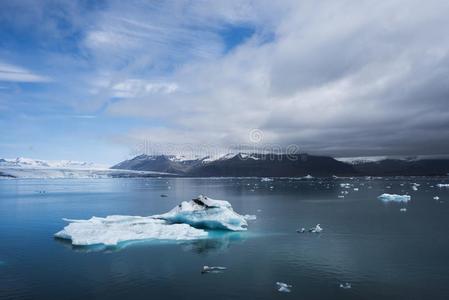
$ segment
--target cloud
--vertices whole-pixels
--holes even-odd
[[[24,68],[10,64],[4,63],[0,61],[0,81],[13,82],[48,82],[52,80],[47,77],[36,74]]]
[[[176,91],[178,88],[177,84],[173,83],[155,82],[148,81],[137,79],[128,79],[124,81],[116,83],[112,88],[114,92],[114,97],[128,98],[132,98],[142,94],[170,94]]]
[[[267,43],[257,34],[230,53],[206,61],[188,61],[176,70],[169,78],[187,89],[172,92],[169,97],[135,97],[112,103],[107,110],[113,114],[166,119],[174,132],[165,134],[148,133],[147,138],[165,140],[172,136],[175,141],[179,135],[188,136],[190,140],[202,141],[204,135],[221,144],[229,144],[248,141],[248,132],[254,127],[264,131],[264,142],[282,145],[297,144],[305,151],[335,155],[354,155],[425,154],[449,152],[448,105],[449,87],[445,83],[449,73],[449,39],[444,30],[449,24],[444,13],[449,7],[444,1],[417,2],[394,1],[380,4],[369,1],[329,3],[302,1],[290,5],[291,9],[276,17],[277,23],[270,22],[271,29],[263,28],[255,31],[273,31],[275,38]],[[259,26],[264,26],[262,20],[250,20]]]
[[[449,3],[441,0],[350,1],[243,1],[169,1],[153,2],[131,1],[110,1],[91,10],[76,3],[57,9],[49,3],[27,9],[29,18],[20,18],[20,28],[41,22],[46,25],[39,28],[39,35],[50,45],[52,36],[76,49],[69,53],[48,54],[46,63],[54,68],[50,74],[65,88],[57,95],[59,101],[69,103],[77,114],[97,115],[114,120],[134,120],[126,131],[116,130],[115,138],[124,144],[147,140],[162,144],[212,144],[218,147],[248,143],[251,129],[263,130],[263,143],[285,146],[296,143],[303,151],[340,156],[439,154],[449,152],[449,85],[449,38],[447,34]],[[45,81],[45,77],[21,68],[20,75],[0,75]],[[250,29],[244,39],[237,39],[241,28]],[[58,18],[48,18],[49,11]],[[61,19],[69,24],[60,27]]]

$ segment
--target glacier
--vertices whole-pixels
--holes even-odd
[[[27,179],[50,179],[73,178],[81,179],[98,178],[131,177],[151,177],[171,175],[167,173],[148,171],[141,171],[114,169],[110,169],[106,166],[92,163],[73,161],[68,160],[52,161],[34,159],[19,157],[15,159],[6,159],[0,158],[0,179],[10,178]]]
[[[385,193],[381,195],[377,198],[385,202],[407,202],[411,200],[411,196],[410,195],[406,195],[390,194]]]
[[[103,218],[99,217],[93,217],[87,220],[63,219],[70,223],[54,235],[54,237],[71,241],[72,245],[79,246],[85,246],[101,244],[108,246],[115,246],[122,242],[154,239],[161,240],[193,240],[207,238],[209,234],[208,230],[215,230],[242,231],[247,230],[247,219],[256,219],[252,216],[248,215],[243,216],[235,212],[229,202],[222,200],[215,200],[202,195],[190,201],[184,201],[167,213],[145,217],[139,216],[132,216],[114,215]]]

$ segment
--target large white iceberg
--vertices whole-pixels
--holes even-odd
[[[200,195],[199,197],[190,201],[185,201],[180,204],[165,214],[152,216],[156,218],[162,219],[171,223],[185,223],[197,228],[220,229],[224,230],[239,231],[247,230],[247,222],[245,216],[240,215],[234,211],[230,203],[223,200],[216,200]]]
[[[207,237],[208,233],[204,230],[195,228],[186,224],[168,224],[167,222],[150,217],[128,216],[112,215],[104,218],[94,217],[88,220],[76,220],[64,219],[71,223],[54,235],[59,238],[71,240],[73,245],[82,246],[101,244],[109,246],[116,245],[121,242],[128,241],[134,241],[148,239],[179,240],[189,240]]]
[[[411,200],[411,196],[410,195],[406,195],[390,194],[384,193],[378,197],[379,199],[385,202],[407,202]]]
[[[112,215],[104,218],[94,217],[88,220],[81,220],[63,219],[71,223],[64,228],[64,229],[56,233],[54,237],[70,240],[73,245],[82,246],[101,244],[109,246],[116,245],[121,242],[151,239],[168,240],[191,240],[204,238],[208,238],[208,232],[204,229],[218,229],[236,231],[247,230],[247,223],[246,218],[233,211],[231,204],[229,202],[221,200],[216,200],[200,195],[199,197],[190,201],[185,201],[180,204],[170,211],[164,214],[145,217]]]

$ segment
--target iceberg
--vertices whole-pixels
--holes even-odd
[[[80,246],[84,246],[102,244],[108,246],[115,246],[120,242],[150,239],[175,240],[189,240],[203,238],[207,237],[208,233],[204,230],[195,228],[186,224],[168,224],[167,222],[150,217],[128,216],[112,215],[104,218],[94,217],[88,220],[77,220],[63,219],[71,223],[64,228],[64,229],[56,233],[54,237],[71,240],[72,245]]]
[[[406,195],[390,194],[385,193],[381,195],[377,198],[385,202],[407,202],[411,200],[411,196],[410,195]]]
[[[218,266],[203,266],[203,268],[201,272],[202,274],[209,273],[221,273],[227,269],[226,267]]]
[[[292,285],[281,282],[276,282],[277,287],[279,292],[291,292],[290,287],[291,289]]]
[[[190,201],[184,201],[170,211],[164,214],[153,216],[155,218],[161,219],[171,223],[181,223],[188,224],[194,227],[199,228],[216,229],[236,231],[242,231],[247,230],[247,222],[245,216],[240,215],[234,211],[230,203],[223,200],[215,200],[202,195],[199,196],[199,197]]]
[[[190,201],[185,201],[180,204],[167,213],[145,217],[137,216],[130,216],[114,215],[103,218],[99,217],[93,217],[87,220],[63,219],[70,223],[62,230],[56,233],[55,237],[72,241],[72,245],[83,246],[102,244],[108,246],[115,246],[122,242],[153,239],[162,240],[193,240],[207,238],[209,234],[205,229],[217,229],[235,231],[242,231],[247,230],[247,221],[256,217],[247,215],[243,216],[235,212],[229,202],[222,200],[216,200],[200,195],[199,197]]]
[[[340,283],[339,287],[343,289],[351,289],[352,287],[350,283],[346,282],[347,283],[342,284],[344,283]]]
[[[257,219],[257,216],[255,215],[251,215],[247,214],[243,216],[245,220],[249,221],[253,221]]]
[[[321,224],[317,224],[316,226],[309,229],[309,232],[316,233],[321,233],[323,230],[321,226],[319,225]]]

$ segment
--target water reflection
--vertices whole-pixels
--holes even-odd
[[[187,251],[191,251],[201,255],[205,254],[214,253],[219,253],[226,252],[231,246],[235,244],[239,244],[243,243],[246,239],[247,235],[243,232],[234,232],[218,231],[208,233],[211,238],[186,242],[181,245],[183,250]]]

